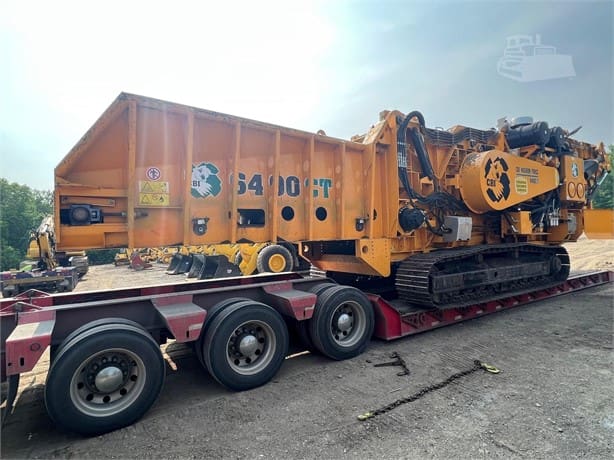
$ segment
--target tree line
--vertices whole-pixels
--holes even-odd
[[[48,190],[38,190],[0,178],[0,270],[7,270],[18,267],[20,261],[24,259],[28,244],[30,231],[38,228],[43,218],[53,212],[53,192]],[[609,150],[609,159],[612,166],[613,174],[608,175],[601,185],[593,198],[593,207],[603,209],[614,209],[614,145],[610,145]],[[113,261],[113,257],[117,250],[92,251],[88,253],[91,264],[104,263],[109,263]]]
[[[611,172],[600,186],[592,199],[593,207],[597,209],[614,209],[614,145],[610,145],[608,155],[611,168]]]
[[[53,212],[53,192],[45,190],[36,190],[24,185],[10,182],[0,177],[0,266],[2,270],[6,270],[18,267],[20,262],[24,259],[28,244],[31,230],[38,228],[43,218]]]

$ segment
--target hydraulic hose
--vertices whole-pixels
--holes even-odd
[[[423,173],[433,181],[435,185],[435,193],[427,197],[421,195],[412,189],[407,176],[407,126],[412,118],[417,118],[421,127],[425,128],[425,120],[423,115],[418,111],[412,111],[406,115],[404,119],[398,119],[397,146],[398,173],[400,182],[408,196],[412,207],[418,209],[414,201],[415,200],[422,205],[428,207],[436,218],[438,228],[434,228],[426,218],[425,223],[431,233],[442,236],[445,232],[443,225],[443,220],[439,212],[433,212],[433,208],[440,211],[443,207],[456,208],[462,208],[454,197],[444,192],[438,192],[439,187],[434,178],[434,173],[422,134],[418,128],[412,128],[410,131],[410,137],[420,163]]]
[[[417,128],[411,128],[409,135],[419,160],[423,173],[430,179],[434,181],[434,172],[426,148],[423,137],[420,133]]]
[[[400,121],[397,132],[397,158],[399,178],[406,192],[411,199],[417,198],[416,194],[413,192],[407,179],[407,159],[406,136],[406,131],[410,120],[415,117],[418,119],[420,125],[424,127],[425,125],[425,120],[423,115],[418,111],[412,111],[406,115],[404,119],[397,119]]]
[[[404,120],[403,119],[403,123],[405,127],[406,128],[410,120],[415,117],[418,118],[419,124],[423,127],[425,127],[425,119],[422,113],[416,110],[414,110],[407,114]]]

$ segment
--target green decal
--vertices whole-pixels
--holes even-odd
[[[196,198],[204,198],[210,196],[216,196],[220,194],[222,187],[222,183],[218,176],[219,170],[214,164],[205,162],[192,166],[192,181],[191,194]]]

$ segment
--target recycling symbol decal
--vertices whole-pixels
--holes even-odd
[[[194,198],[204,198],[210,196],[216,196],[220,194],[222,187],[222,182],[218,176],[219,172],[219,168],[212,163],[203,162],[197,165],[192,165],[192,179],[191,193]]]
[[[489,158],[485,166],[485,175],[487,187],[487,194],[491,201],[498,202],[505,200],[509,197],[511,188],[510,185],[510,180],[507,172],[509,168],[507,162],[502,158],[498,157],[493,161]]]

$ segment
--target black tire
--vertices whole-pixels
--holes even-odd
[[[344,286],[337,286],[326,290],[319,296],[313,316],[309,322],[309,330],[311,339],[315,348],[323,354],[335,360],[342,360],[357,356],[365,350],[373,333],[374,325],[374,313],[370,301],[362,292],[355,288]]]
[[[306,350],[313,351],[315,348],[309,332],[310,327],[309,324],[311,320],[296,321],[296,331],[301,343],[305,348]],[[322,294],[327,290],[338,285],[334,283],[329,283],[327,282],[318,284],[310,288],[309,291],[319,297]]]
[[[333,287],[338,287],[339,285],[335,283],[325,282],[326,283],[321,283],[314,286],[309,289],[309,291],[319,297],[323,294],[324,294],[324,292]]]
[[[202,352],[207,370],[220,384],[232,390],[241,391],[257,387],[266,383],[277,373],[287,354],[289,341],[287,327],[281,315],[269,306],[252,300],[233,304],[217,315],[206,332]],[[239,348],[244,346],[248,351]]]
[[[298,251],[298,246],[295,244],[287,242],[279,242],[278,244],[288,249],[292,256],[293,262],[293,271],[302,271],[309,270],[310,264],[307,260],[300,257]]]
[[[50,362],[53,363],[58,355],[67,346],[77,337],[89,330],[102,325],[111,324],[129,325],[140,329],[145,332],[147,331],[139,324],[131,320],[120,318],[113,317],[109,318],[105,318],[89,322],[79,327],[68,335],[62,342],[60,345],[50,347]]]
[[[216,316],[226,308],[235,303],[247,301],[250,299],[244,298],[237,297],[233,298],[225,299],[216,304],[207,311],[207,315],[199,338],[195,343],[195,352],[200,363],[206,368],[203,353],[204,338],[207,330],[212,323]]]
[[[288,249],[282,246],[276,244],[272,244],[263,248],[258,254],[256,266],[259,273],[263,273],[268,272],[273,273],[277,273],[293,271],[294,267],[293,257]]]
[[[75,284],[73,276],[71,275],[70,277],[66,277],[61,281],[57,281],[55,284],[56,291],[60,293],[65,292],[71,292],[74,288]]]
[[[49,414],[55,423],[69,430],[86,435],[102,434],[132,424],[144,415],[154,403],[161,392],[165,376],[165,365],[159,346],[148,333],[141,328],[126,324],[106,323],[85,331],[61,348],[49,371],[45,387],[45,403]],[[111,372],[103,373],[108,368]]]
[[[5,288],[7,289],[2,289],[2,294],[3,298],[6,298],[13,297],[19,293],[19,290],[17,289],[13,289]]]

